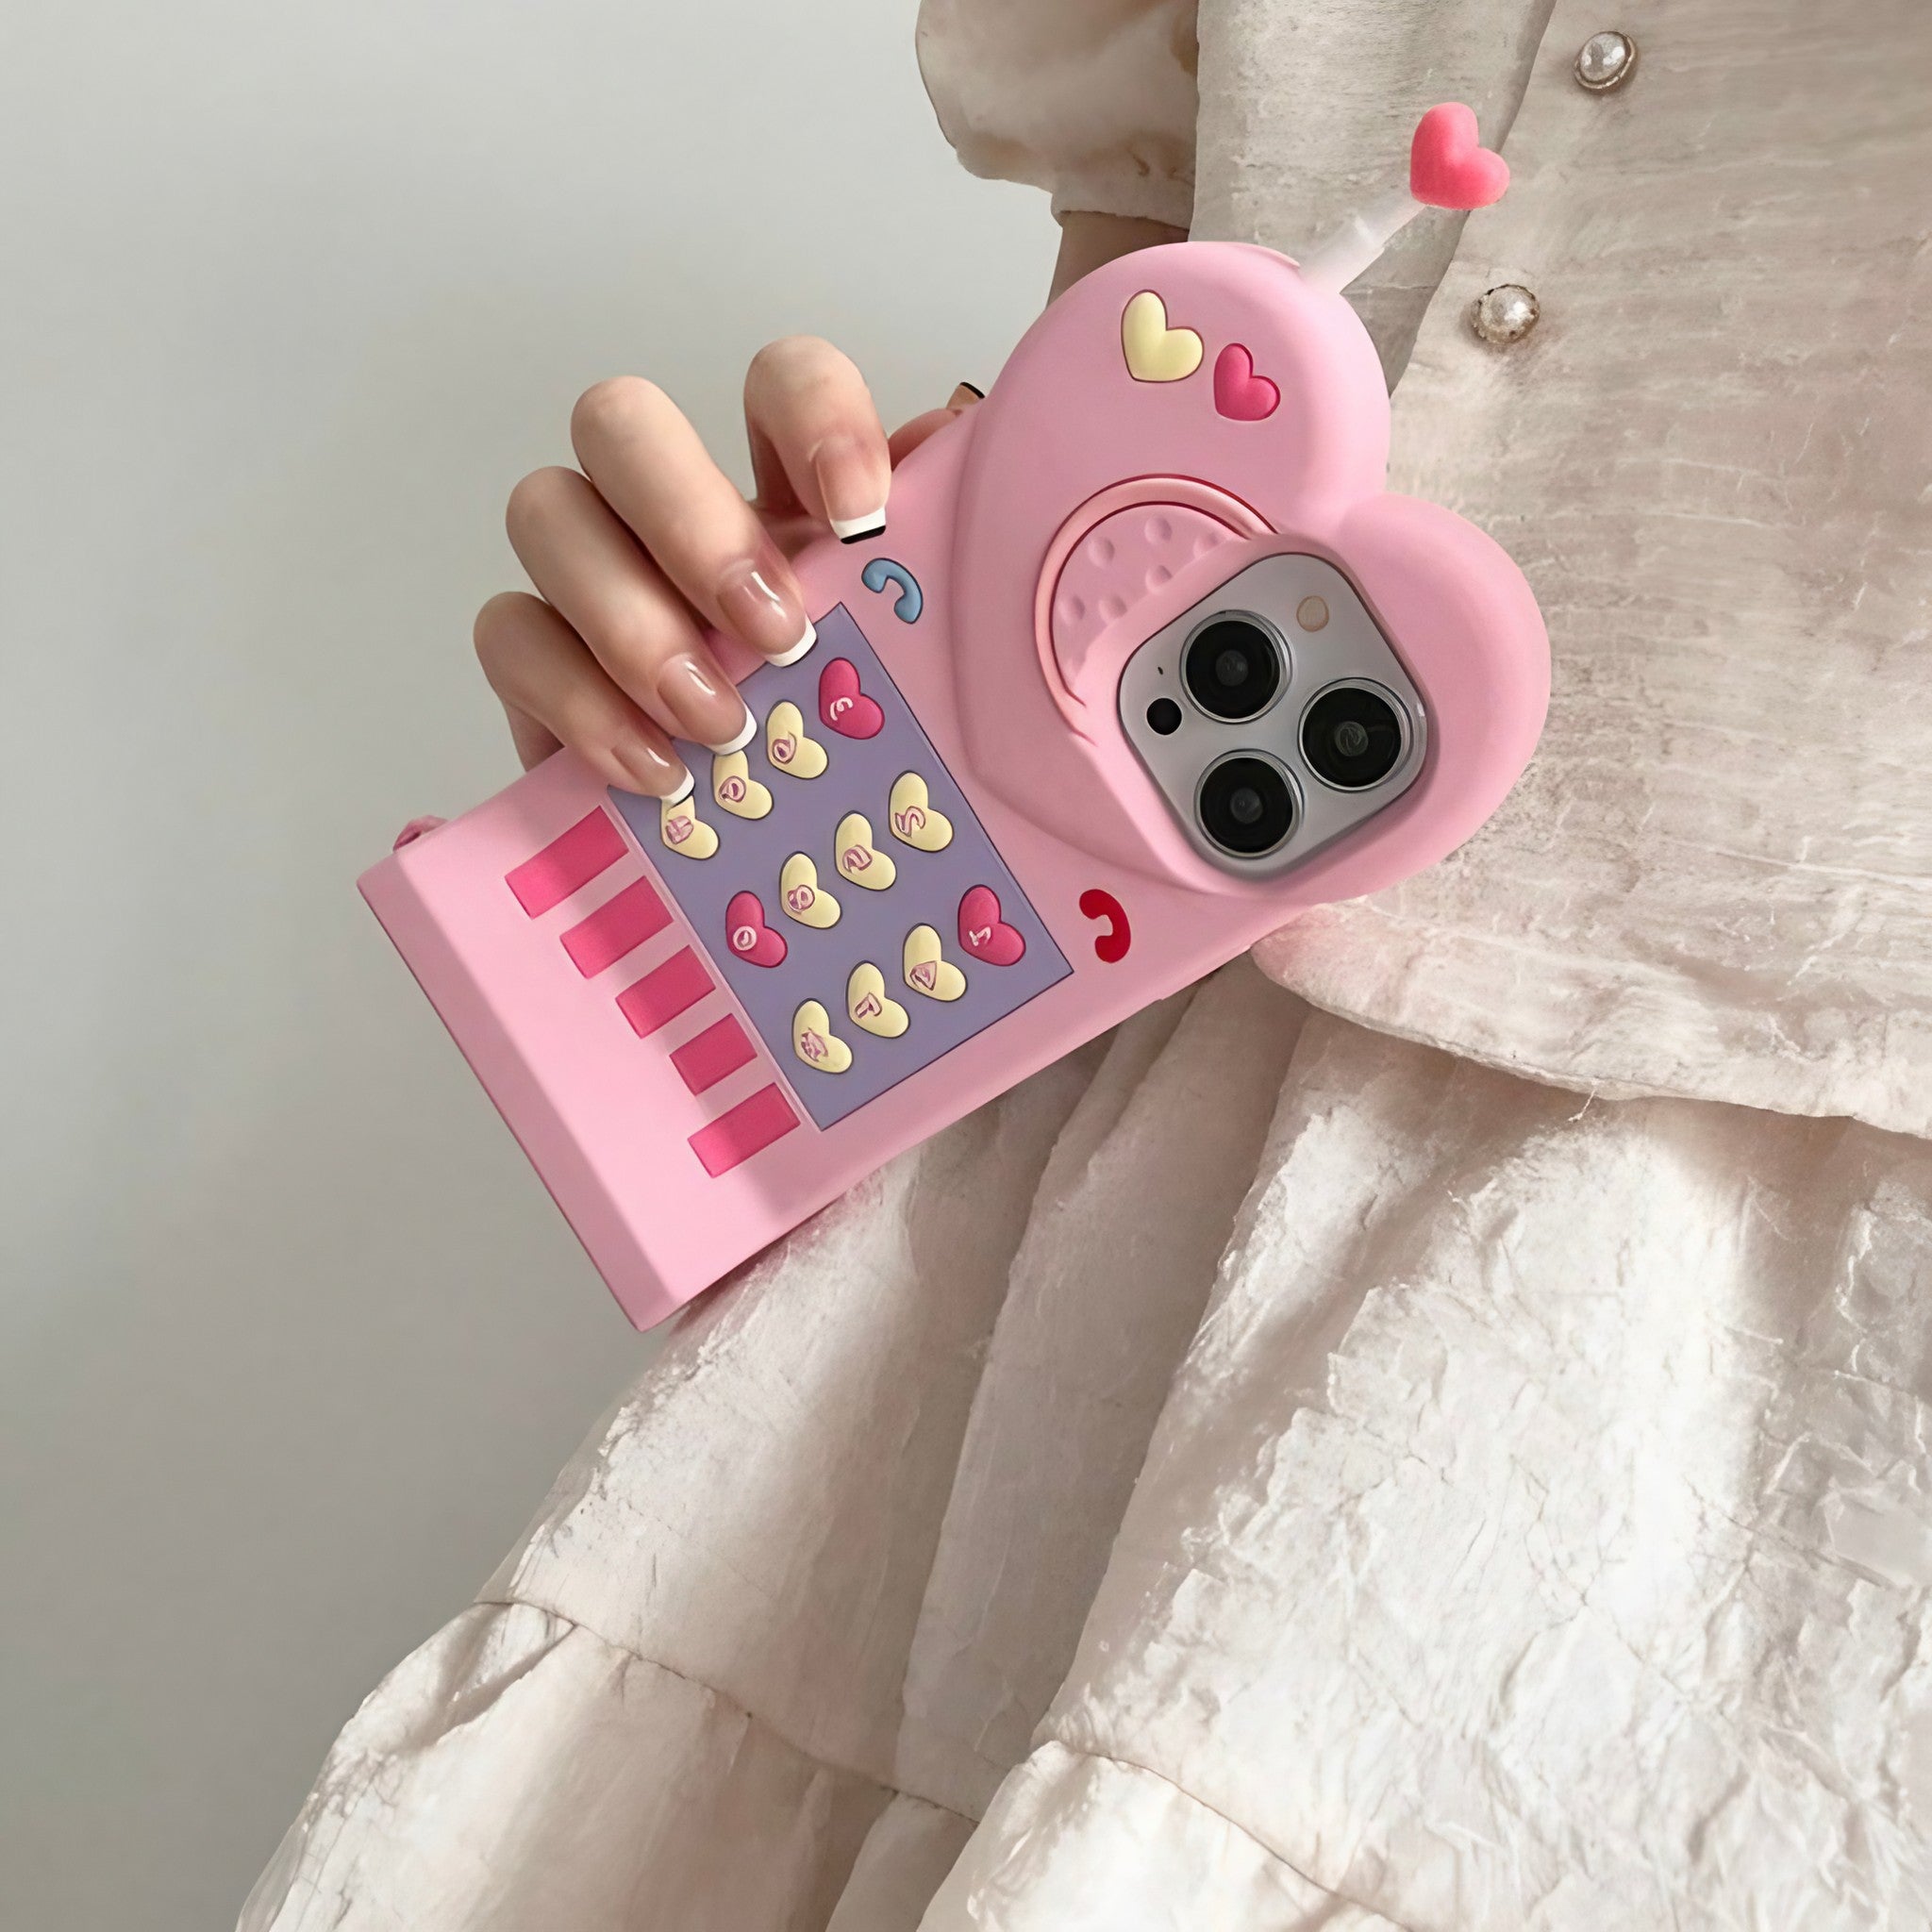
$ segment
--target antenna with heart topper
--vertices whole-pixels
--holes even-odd
[[[1426,207],[1460,211],[1473,210],[1497,202],[1508,188],[1509,169],[1501,156],[1480,145],[1474,111],[1462,103],[1445,103],[1430,108],[1420,120],[1412,139],[1407,186],[1387,194],[1351,216],[1343,227],[1301,260],[1299,267],[1305,282],[1339,293],[1368,270],[1400,231]]]

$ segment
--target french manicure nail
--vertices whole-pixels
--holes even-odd
[[[646,795],[670,796],[674,801],[689,794],[694,788],[694,780],[681,758],[662,753],[645,739],[626,737],[613,746],[613,757]]]
[[[972,403],[985,400],[985,392],[974,384],[962,380],[957,386],[949,398],[947,407],[956,409],[961,408]]]
[[[744,558],[728,567],[716,591],[720,609],[727,625],[744,642],[781,665],[798,660],[815,641],[815,633],[789,572],[772,558]]]
[[[874,464],[857,439],[845,436],[828,437],[813,453],[812,465],[832,530],[841,541],[849,543],[878,533],[886,527],[886,514]]]
[[[696,741],[717,754],[741,749],[755,733],[757,727],[737,690],[690,654],[680,653],[668,659],[658,680],[658,696],[675,722],[676,734]]]

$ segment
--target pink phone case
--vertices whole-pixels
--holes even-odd
[[[990,394],[900,467],[886,531],[852,545],[822,541],[796,559],[819,641],[785,668],[714,638],[761,729],[736,760],[690,748],[698,790],[677,808],[610,791],[561,753],[465,816],[406,839],[360,881],[364,893],[633,1323],[650,1326],[891,1158],[1138,1008],[1193,981],[1310,906],[1380,890],[1450,853],[1494,811],[1532,755],[1548,699],[1548,641],[1524,579],[1491,540],[1446,509],[1385,491],[1390,413],[1377,356],[1350,305],[1260,248],[1191,242],[1123,258],[1063,294],[1024,337]],[[1188,695],[1191,642],[1229,609],[1277,641],[1276,690],[1257,720],[1224,724]],[[1402,750],[1386,780],[1352,790],[1321,777],[1359,738],[1317,724],[1324,693],[1366,688],[1394,708]],[[1261,741],[1295,815],[1286,844],[1257,860],[1224,852],[1194,823],[1196,805],[1238,841],[1250,799],[1220,765]]]

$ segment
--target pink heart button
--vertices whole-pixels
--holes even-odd
[[[1217,411],[1224,417],[1239,421],[1260,421],[1273,414],[1279,402],[1279,386],[1256,373],[1250,350],[1239,343],[1228,343],[1218,356],[1213,372],[1213,391]]]
[[[771,968],[780,965],[787,956],[787,941],[781,933],[766,924],[763,908],[756,893],[741,890],[733,896],[726,908],[727,944],[736,956],[757,966]]]
[[[958,931],[960,946],[974,958],[991,965],[1004,967],[1016,963],[1025,953],[1025,941],[1019,931],[1002,919],[1000,903],[991,889],[977,884],[964,894],[958,906]]]
[[[1509,169],[1501,156],[1479,145],[1476,114],[1463,103],[1450,102],[1432,107],[1417,125],[1411,146],[1410,192],[1416,200],[1429,206],[1454,209],[1472,209],[1491,205],[1501,198],[1508,186]]]
[[[826,727],[850,739],[867,740],[879,732],[884,724],[883,711],[874,700],[862,692],[858,672],[850,660],[840,658],[824,666],[818,684],[819,717]]]

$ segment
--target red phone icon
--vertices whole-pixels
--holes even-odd
[[[1112,894],[1101,889],[1090,889],[1083,892],[1078,902],[1079,911],[1090,920],[1107,920],[1110,929],[1094,937],[1093,947],[1096,957],[1105,963],[1116,963],[1126,957],[1132,942],[1131,927],[1125,910]]]

